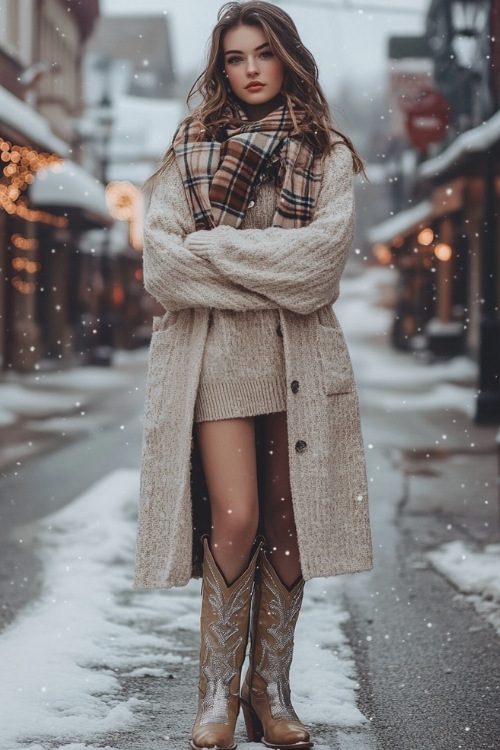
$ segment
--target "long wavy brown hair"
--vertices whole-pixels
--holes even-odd
[[[201,95],[201,102],[192,109],[187,119],[198,122],[214,139],[218,132],[230,119],[232,123],[242,122],[239,113],[244,104],[229,90],[224,74],[224,62],[223,39],[228,30],[244,25],[260,27],[268,40],[271,50],[282,63],[285,71],[282,92],[295,127],[295,133],[300,134],[316,154],[326,154],[332,147],[332,135],[344,142],[352,153],[354,170],[356,174],[364,171],[363,163],[350,139],[334,125],[326,98],[318,79],[318,69],[312,54],[302,43],[296,27],[290,16],[281,8],[263,0],[244,0],[225,3],[219,10],[217,22],[212,32],[206,68],[194,83],[187,97],[187,105],[197,95]],[[170,147],[151,179],[164,169],[173,159],[173,153]]]

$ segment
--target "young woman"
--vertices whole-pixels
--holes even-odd
[[[293,21],[284,11],[268,2],[230,2],[222,7],[213,33],[207,67],[193,88],[202,100],[180,126],[160,168],[151,179],[152,193],[145,227],[144,284],[168,312],[154,320],[147,393],[135,586],[139,588],[182,586],[193,576],[203,575],[199,702],[190,748],[235,749],[234,728],[241,701],[249,739],[274,748],[310,748],[313,742],[291,705],[289,676],[295,627],[306,579],[369,569],[372,565],[365,468],[356,392],[347,347],[332,309],[352,240],[354,222],[352,176],[363,168],[350,140],[333,127],[311,53],[302,44]],[[240,675],[250,629],[249,668],[240,692]]]

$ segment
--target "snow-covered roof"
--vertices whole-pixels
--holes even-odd
[[[456,138],[450,146],[437,156],[424,162],[418,169],[419,176],[425,178],[429,178],[437,176],[445,171],[450,167],[456,164],[463,156],[467,154],[487,151],[491,147],[500,140],[500,110],[488,120],[476,127],[463,133]]]
[[[98,218],[106,226],[112,221],[106,205],[104,185],[79,165],[69,160],[63,160],[60,164],[56,164],[37,173],[34,181],[30,188],[30,201],[37,207],[51,206],[79,208]]]
[[[63,140],[54,135],[46,119],[27,104],[0,85],[0,120],[25,135],[30,141],[49,151],[64,156],[69,153],[69,147]]]
[[[400,212],[372,228],[367,234],[367,238],[370,243],[385,242],[390,242],[395,236],[408,234],[409,231],[419,228],[433,214],[433,205],[431,200],[426,200],[406,210]]]

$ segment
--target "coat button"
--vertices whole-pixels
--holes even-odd
[[[291,389],[292,393],[296,394],[299,390],[299,381],[295,380],[294,379],[291,383]]]
[[[282,330],[280,325],[278,325],[277,329],[276,327],[276,332],[279,337],[282,338],[283,338]]]
[[[296,442],[295,448],[296,452],[300,453],[304,453],[307,447],[307,443],[302,440],[300,440]]]

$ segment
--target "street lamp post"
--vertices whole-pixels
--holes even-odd
[[[104,236],[101,248],[100,267],[103,289],[100,299],[99,310],[98,345],[94,350],[92,359],[94,363],[103,366],[110,366],[112,362],[114,343],[114,324],[111,306],[112,302],[111,288],[112,278],[110,251],[110,231],[109,227],[104,230]],[[103,88],[96,119],[99,130],[101,178],[102,183],[106,186],[109,181],[109,173],[111,138],[114,121],[112,110],[112,101],[109,94],[110,80],[111,59],[105,55],[100,61],[98,66],[103,78]]]
[[[490,58],[485,46],[489,46],[489,12],[490,0],[432,0],[427,16],[427,37],[434,61],[434,76],[437,86],[447,98],[451,107],[454,130],[459,133],[479,124],[493,114],[492,99],[489,82],[490,74]]]

